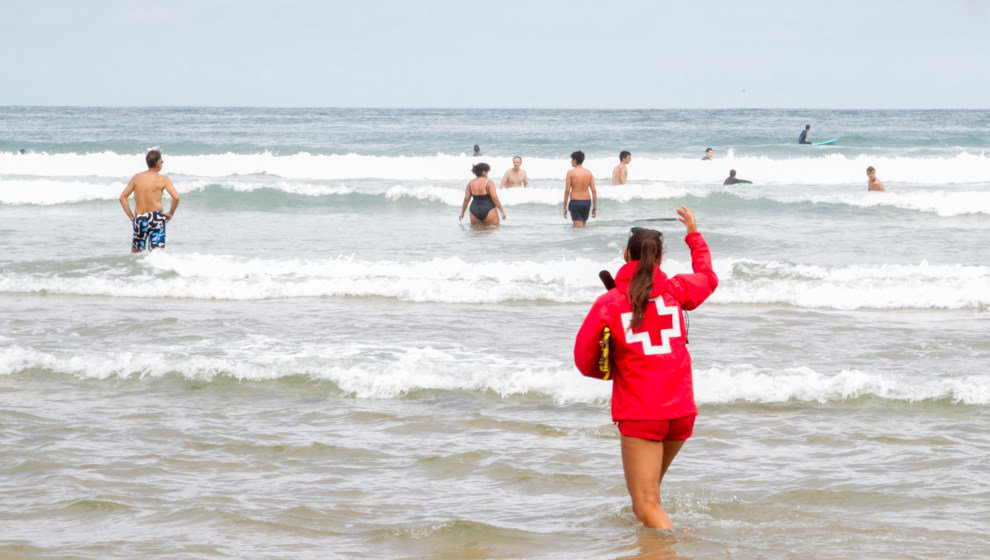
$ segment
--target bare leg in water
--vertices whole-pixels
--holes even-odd
[[[660,497],[660,484],[667,469],[682,446],[684,441],[666,441],[662,442],[626,436],[621,436],[621,442],[623,465],[628,490],[633,503],[633,510],[638,519],[647,527],[672,530],[673,526],[669,517],[662,507]]]

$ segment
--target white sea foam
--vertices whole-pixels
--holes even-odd
[[[598,189],[598,196],[600,200],[622,203],[641,201],[677,199],[689,196],[706,198],[726,192],[750,200],[768,200],[788,204],[806,203],[851,206],[865,208],[894,208],[952,216],[967,214],[990,214],[990,191],[966,190],[933,190],[915,188],[879,194],[844,188],[831,192],[802,189],[798,191],[777,186],[736,188],[727,191],[717,187],[699,185],[673,186],[666,183],[653,182]],[[227,178],[220,181],[204,179],[187,179],[180,185],[183,193],[197,192],[218,184],[221,189],[241,193],[248,193],[266,189],[302,196],[337,196],[360,194],[391,200],[410,199],[437,202],[452,207],[460,207],[465,192],[462,187],[427,185],[332,185],[272,178]],[[0,204],[23,205],[44,205],[67,204],[96,200],[116,200],[125,185],[123,182],[49,178],[35,179],[0,180]],[[500,189],[499,196],[504,206],[509,207],[527,204],[555,206],[560,205],[561,189],[542,188]]]
[[[848,189],[834,190],[829,192],[802,190],[798,192],[791,190],[767,186],[761,187],[733,188],[731,192],[737,196],[752,200],[766,199],[789,204],[811,203],[816,204],[843,205],[864,208],[892,208],[935,213],[941,216],[955,216],[967,214],[990,214],[990,190],[956,190],[950,187],[945,190],[935,190],[912,188],[904,190],[894,190],[883,193],[866,192],[864,188],[853,191]]]
[[[796,185],[865,185],[865,167],[875,165],[881,179],[890,184],[952,185],[987,182],[990,172],[990,158],[983,154],[961,153],[951,158],[915,158],[833,154],[783,159],[729,156],[709,162],[698,159],[638,156],[629,167],[629,182],[692,182],[720,185],[730,168],[738,169],[739,176],[769,184]],[[329,155],[302,153],[287,155],[266,152],[251,154],[168,155],[165,172],[186,176],[216,178],[263,174],[286,179],[333,180],[371,178],[402,181],[459,181],[469,179],[472,165],[482,161],[492,165],[491,178],[496,179],[512,166],[510,158],[475,158],[464,155],[409,156]],[[0,154],[0,167],[5,175],[45,177],[107,177],[125,181],[143,166],[143,154],[122,154],[103,152],[84,154]],[[524,167],[531,180],[561,180],[570,168],[569,158],[525,158]],[[585,164],[603,184],[607,184],[616,160],[612,158],[589,158]]]
[[[617,189],[598,189],[597,194],[598,199],[623,203],[635,200],[663,200],[682,197],[692,194],[703,197],[711,193],[713,189],[702,187],[687,188],[671,187],[662,183],[653,183],[644,185],[630,185]],[[412,187],[397,185],[387,190],[387,197],[394,200],[406,198],[435,201],[454,207],[461,207],[465,194],[465,187],[456,188],[429,186],[418,186]],[[562,188],[514,188],[499,190],[497,194],[504,207],[525,204],[536,204],[560,206],[562,198]]]
[[[322,184],[311,181],[297,181],[274,178],[252,178],[235,177],[216,180],[196,178],[186,179],[177,186],[181,194],[201,191],[213,185],[232,192],[247,193],[268,189],[290,194],[314,197],[357,194],[381,197],[388,200],[411,199],[438,202],[451,207],[460,207],[465,193],[464,186],[455,187],[430,185],[374,184],[370,185]],[[96,200],[116,200],[125,186],[126,182],[51,178],[17,178],[0,181],[0,204],[23,205],[45,205],[68,204]],[[658,200],[683,197],[691,193],[704,197],[711,193],[713,189],[702,187],[686,188],[670,187],[660,182],[640,185],[630,185],[621,189],[603,189],[598,191],[598,198],[625,203],[634,200]],[[539,188],[500,189],[498,195],[504,205],[537,204],[558,206],[561,200],[561,189]]]
[[[925,261],[915,265],[856,265],[835,267],[742,259],[726,259],[713,262],[720,281],[719,288],[709,301],[713,303],[785,304],[808,308],[853,309],[941,308],[946,309],[979,308],[986,309],[990,304],[990,266],[932,265]]]
[[[21,205],[45,205],[67,204],[97,200],[117,200],[127,182],[103,180],[96,178],[82,180],[77,178],[19,178],[0,180],[0,204]],[[386,187],[375,187],[360,189],[351,186],[337,184],[331,185],[315,183],[310,181],[296,181],[273,178],[244,178],[234,177],[220,181],[197,178],[185,178],[177,187],[181,194],[202,191],[211,186],[218,186],[224,190],[241,193],[247,193],[268,189],[290,194],[316,197],[360,193],[385,196],[388,191]],[[169,195],[165,194],[166,202]]]
[[[990,374],[984,374],[956,377],[945,375],[931,375],[921,379],[916,376],[873,373],[857,370],[845,370],[835,373],[822,373],[807,367],[798,367],[777,371],[762,370],[750,364],[743,364],[725,369],[711,368],[696,370],[694,376],[696,398],[699,404],[717,404],[737,401],[772,403],[795,401],[821,402],[838,401],[870,396],[893,400],[913,402],[938,399],[945,399],[968,404],[990,404]]]
[[[269,352],[239,352],[235,349],[225,355],[212,357],[190,354],[177,348],[174,353],[120,352],[76,352],[69,354],[46,352],[14,345],[0,348],[0,376],[41,369],[91,380],[135,376],[153,378],[175,373],[189,379],[210,381],[222,375],[254,382],[299,375],[333,382],[346,394],[363,399],[391,399],[419,390],[490,391],[504,398],[528,394],[546,395],[559,403],[608,403],[612,384],[581,376],[569,363],[515,363],[506,358],[485,356],[479,361],[472,352],[444,351],[428,347],[400,348],[379,355],[377,360],[367,360],[367,348],[333,349],[306,347],[296,348],[297,354],[290,356]],[[806,366],[773,371],[746,364],[722,368],[697,368],[694,374],[696,400],[701,406],[739,402],[780,403],[793,401],[826,403],[868,397],[910,402],[943,399],[965,404],[990,405],[990,374],[961,376],[927,375],[922,379],[908,374],[896,375],[853,370],[820,372]],[[351,355],[364,357],[349,360]]]
[[[50,205],[81,202],[91,200],[112,200],[118,198],[125,186],[126,182],[100,182],[69,179],[41,178],[43,179],[22,179],[0,180],[0,204],[21,205],[25,204],[40,205]]]
[[[416,302],[491,303],[515,300],[543,300],[565,302],[591,301],[600,290],[594,283],[581,281],[587,277],[596,281],[600,264],[586,259],[540,263],[530,261],[469,263],[456,257],[415,262],[387,261],[365,261],[347,257],[318,260],[293,259],[289,260],[253,259],[211,254],[179,254],[159,252],[145,255],[146,273],[137,283],[112,271],[89,276],[82,283],[77,276],[7,275],[0,277],[0,292],[52,293],[120,297],[147,297],[151,294],[185,298],[250,300],[276,298],[333,296],[342,297],[387,297]]]
[[[140,257],[145,268],[140,278],[125,277],[122,270],[73,270],[66,273],[7,273],[0,277],[0,293],[47,293],[138,298],[167,296],[181,298],[235,300],[308,297],[384,297],[413,302],[471,303],[495,303],[511,301],[547,301],[563,303],[591,303],[602,291],[596,274],[603,267],[615,271],[621,262],[602,263],[588,259],[558,259],[546,262],[493,260],[470,263],[456,256],[419,261],[369,261],[346,256],[326,259],[255,259],[215,254],[155,252]],[[708,304],[779,304],[818,309],[987,309],[990,305],[990,266],[933,265],[923,261],[916,265],[862,265],[827,267],[818,265],[742,259],[716,259],[713,264],[721,282]],[[689,264],[669,257],[663,264],[668,274],[690,272]]]

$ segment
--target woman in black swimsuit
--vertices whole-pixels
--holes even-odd
[[[486,163],[478,163],[471,169],[477,178],[468,183],[459,220],[462,220],[470,202],[470,218],[472,226],[496,226],[500,223],[496,208],[501,214],[503,220],[508,218],[499,201],[494,183],[487,177],[491,167]]]

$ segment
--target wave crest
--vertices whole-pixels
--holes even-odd
[[[581,403],[607,405],[611,395],[611,383],[582,377],[574,368],[560,364],[517,363],[508,359],[471,361],[472,354],[426,348],[395,349],[386,360],[370,361],[363,357],[367,349],[317,349],[295,346],[293,356],[276,355],[271,352],[244,353],[232,348],[227,355],[211,357],[192,355],[180,349],[168,354],[116,352],[111,354],[90,353],[67,356],[16,346],[0,348],[0,376],[39,370],[86,379],[145,378],[179,375],[190,380],[212,382],[224,377],[250,381],[266,381],[303,375],[315,381],[331,381],[343,395],[361,399],[393,399],[421,390],[492,392],[503,398],[525,395],[542,395],[560,404]],[[944,374],[925,375],[923,379],[907,374],[896,375],[854,370],[824,373],[805,366],[772,371],[741,363],[733,366],[696,368],[694,375],[696,400],[700,406],[738,403],[839,402],[870,397],[903,402],[944,401],[969,405],[990,405],[990,374],[951,377]]]
[[[213,254],[156,252],[132,259],[82,260],[60,272],[20,272],[10,269],[0,276],[0,293],[46,293],[137,298],[169,296],[176,298],[242,300],[306,297],[386,297],[408,302],[477,303],[527,302],[590,303],[602,292],[597,273],[603,267],[613,271],[622,266],[620,262],[603,263],[583,258],[539,262],[502,260],[471,262],[455,257],[416,261],[364,260],[348,256],[325,259],[262,259]],[[789,305],[815,309],[990,309],[990,266],[934,265],[924,261],[915,265],[859,265],[831,267],[796,263],[742,259],[718,259],[713,262],[721,283],[707,304]],[[668,257],[663,267],[670,275],[690,272],[690,264]]]

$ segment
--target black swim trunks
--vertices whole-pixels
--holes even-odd
[[[479,221],[484,221],[491,210],[496,208],[489,193],[483,195],[472,195],[472,201],[469,209],[471,214]]]
[[[162,211],[156,211],[136,215],[132,223],[133,229],[132,248],[138,251],[142,251],[146,249],[163,249],[165,246],[165,235],[166,219]]]
[[[571,200],[568,204],[568,209],[571,214],[572,221],[578,221],[585,222],[588,220],[592,206],[592,202],[589,198],[585,200]]]

